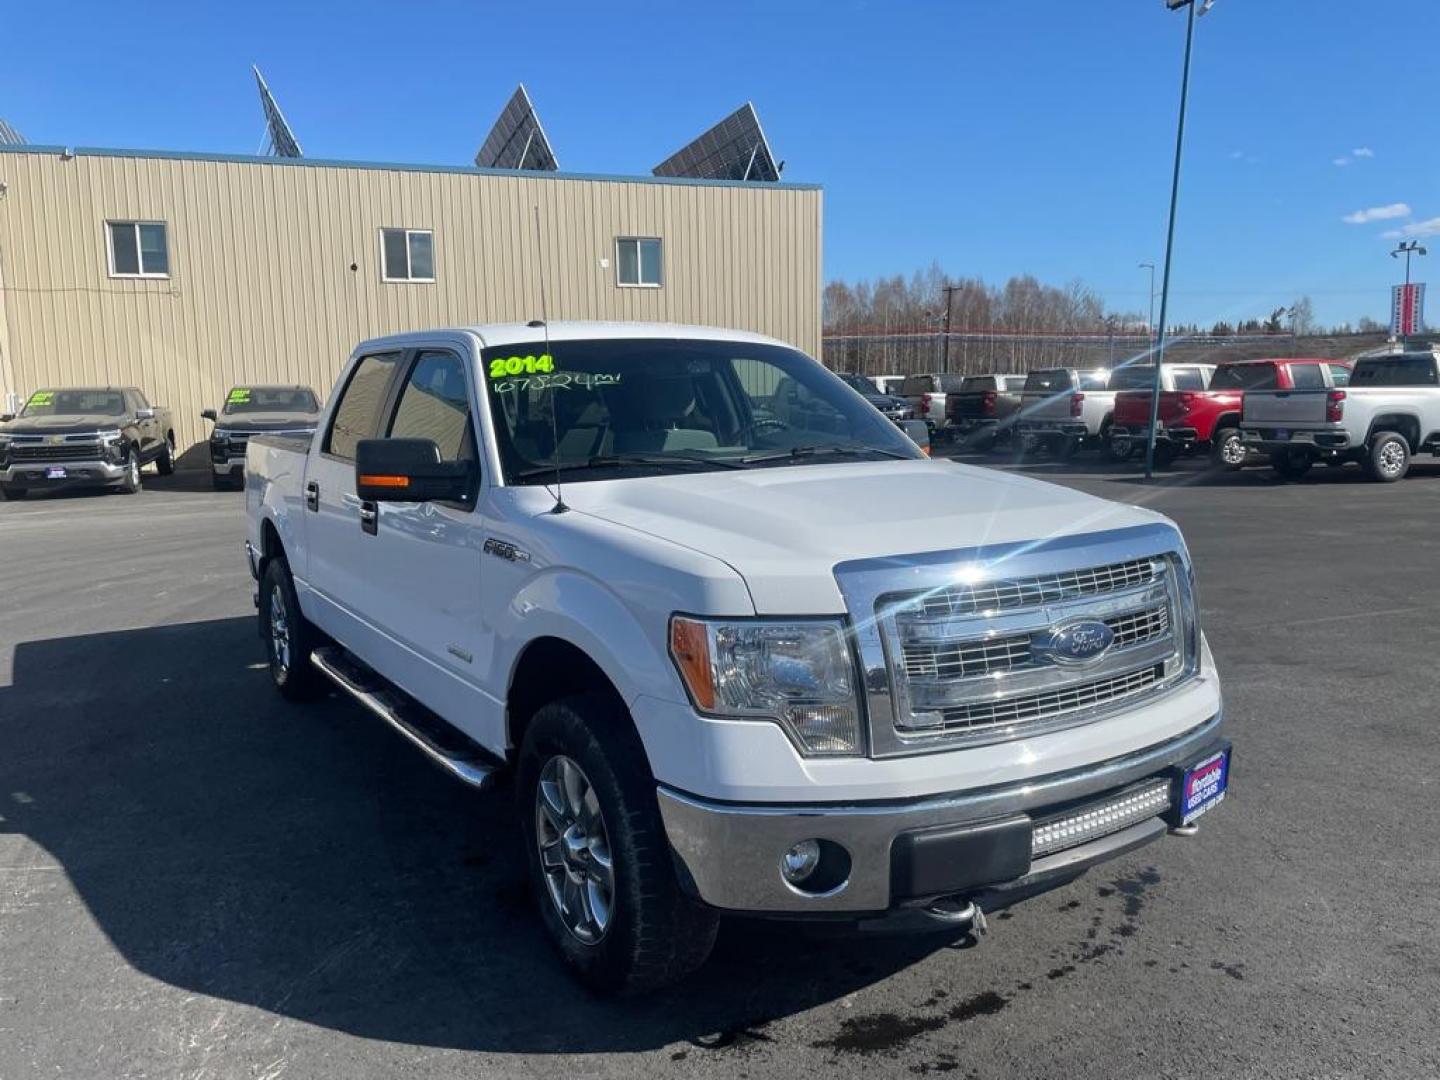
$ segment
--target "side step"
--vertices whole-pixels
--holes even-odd
[[[339,646],[324,646],[313,651],[310,662],[338,686],[383,720],[454,777],[477,789],[489,788],[497,781],[500,764],[476,744],[408,695],[389,684],[373,670]]]

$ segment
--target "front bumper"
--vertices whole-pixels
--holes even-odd
[[[212,461],[212,470],[215,476],[237,480],[243,476],[245,462],[243,458],[226,461]]]
[[[1271,452],[1289,449],[1302,449],[1320,452],[1331,452],[1353,449],[1348,432],[1342,430],[1285,428],[1277,427],[1243,427],[1241,433],[1241,440],[1247,449]]]
[[[0,483],[28,489],[52,489],[73,486],[106,485],[122,482],[126,474],[126,465],[105,461],[89,460],[72,462],[58,461],[13,463],[0,471]],[[65,476],[56,478],[49,475],[49,469],[60,468],[65,469]]]
[[[903,802],[792,806],[732,804],[701,799],[662,785],[657,790],[662,816],[686,889],[707,904],[723,910],[787,916],[870,917],[947,896],[971,897],[1035,892],[1069,880],[1087,868],[1165,834],[1165,817],[1158,813],[1097,839],[1031,860],[1034,825],[1058,812],[1121,796],[1140,783],[1170,777],[1227,746],[1220,736],[1222,717],[1219,713],[1190,731],[1158,746],[1080,769],[1020,783]],[[779,873],[782,854],[806,839],[826,840],[845,849],[851,863],[843,883],[820,894],[806,894],[788,884]],[[1178,783],[1170,784],[1168,799],[1173,809]]]

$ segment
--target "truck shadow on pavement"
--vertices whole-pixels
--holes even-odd
[[[594,997],[574,984],[553,954],[526,890],[508,788],[477,795],[442,775],[354,704],[334,697],[305,708],[282,703],[269,684],[252,618],[233,619],[17,644],[11,686],[0,687],[0,831],[25,835],[56,859],[108,942],[62,952],[91,959],[63,977],[83,997],[114,961],[103,954],[113,946],[136,971],[188,994],[204,994],[368,1038],[428,1046],[528,1053],[646,1050],[681,1041],[714,1048],[751,1038],[766,1022],[840,998],[946,946],[949,938],[811,939],[782,924],[726,924],[712,962],[688,983],[649,999],[617,1003]],[[86,933],[63,903],[24,916],[54,920],[30,931],[29,940]]]

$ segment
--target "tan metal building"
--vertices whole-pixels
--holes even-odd
[[[0,148],[0,400],[45,386],[132,383],[174,410],[182,449],[207,437],[198,411],[217,404],[229,385],[246,382],[304,383],[324,395],[357,340],[407,329],[539,317],[543,276],[550,318],[662,320],[726,326],[771,334],[820,356],[822,192],[814,186],[579,175],[213,155],[22,146]]]

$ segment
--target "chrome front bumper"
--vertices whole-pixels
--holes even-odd
[[[961,838],[998,829],[1022,830],[1027,846],[1032,822],[1056,809],[1095,798],[1199,762],[1221,746],[1222,713],[1177,738],[1146,750],[1071,772],[1036,778],[1028,782],[897,803],[789,806],[724,804],[701,799],[661,785],[657,791],[661,815],[687,891],[711,906],[730,911],[793,916],[879,915],[914,897],[892,896],[896,840],[920,830],[946,829]],[[1025,868],[1016,867],[998,880],[976,882],[966,893],[977,896],[998,889],[1033,889],[1063,882],[1089,866],[1165,834],[1164,820],[1156,816],[1108,836],[1034,860]],[[852,864],[845,883],[822,895],[808,895],[787,884],[780,872],[781,856],[794,845],[805,839],[828,840],[846,849]]]
[[[103,484],[121,481],[126,475],[126,465],[104,461],[88,460],[84,461],[54,461],[13,463],[0,471],[0,482],[30,487],[59,486],[74,484]],[[64,479],[47,479],[46,472],[51,467],[62,467],[68,472]]]

